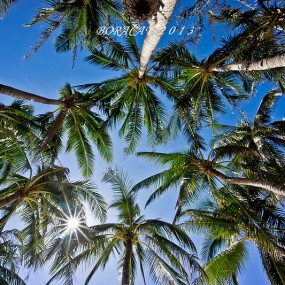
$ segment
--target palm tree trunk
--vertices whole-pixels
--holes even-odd
[[[8,86],[0,84],[0,94],[8,95],[15,98],[20,99],[32,101],[45,104],[54,105],[59,105],[63,103],[59,100],[51,99],[37,95],[27,92]]]
[[[227,176],[220,172],[214,169],[210,169],[212,170],[208,170],[209,174],[210,174],[221,179],[226,182],[233,185],[243,185],[256,187],[264,189],[268,191],[272,192],[277,195],[285,196],[285,186],[281,184],[273,183],[269,181],[255,180],[256,179],[243,178],[231,177]]]
[[[64,120],[66,116],[67,112],[66,110],[61,110],[58,114],[53,123],[48,130],[45,138],[44,139],[43,143],[41,145],[41,150],[42,150],[48,145],[59,130],[62,126]]]
[[[271,57],[257,61],[246,61],[238,63],[234,63],[222,66],[211,66],[206,69],[210,72],[213,71],[219,72],[236,71],[255,71],[266,70],[276,68],[285,67],[285,55],[278,55]]]
[[[163,6],[162,11],[157,13],[156,21],[149,20],[149,31],[146,36],[144,40],[140,59],[139,76],[141,78],[142,78],[145,72],[148,63],[151,57],[153,52],[158,44],[165,30],[168,23],[169,19],[172,14],[176,4],[177,0],[173,0],[165,1],[167,0],[163,0],[161,1]]]
[[[8,196],[8,197],[1,199],[0,200],[0,209],[4,207],[17,200],[19,200],[23,198],[23,193],[20,191],[18,191],[13,194]]]
[[[123,266],[122,273],[122,281],[121,285],[129,285],[130,283],[131,264],[132,248],[132,242],[131,240],[127,240],[125,243],[125,253]]]

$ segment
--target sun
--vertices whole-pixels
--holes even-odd
[[[58,220],[59,223],[55,226],[59,228],[59,236],[61,239],[69,237],[70,241],[71,240],[75,237],[78,239],[82,237],[84,237],[88,238],[85,233],[84,231],[87,227],[88,228],[86,225],[86,217],[83,211],[77,211],[76,207],[72,212],[69,207],[68,212],[66,213],[62,212],[63,217],[58,217],[59,221]]]
[[[67,229],[71,231],[73,231],[77,230],[80,226],[80,219],[77,217],[72,217],[68,219],[67,222]]]

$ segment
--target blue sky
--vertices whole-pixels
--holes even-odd
[[[113,72],[97,69],[84,62],[84,53],[80,53],[72,69],[72,54],[57,54],[53,47],[53,37],[45,43],[39,51],[27,60],[21,58],[29,53],[29,47],[37,41],[42,27],[23,28],[22,24],[28,23],[40,2],[36,0],[21,0],[18,5],[14,6],[5,18],[0,21],[0,42],[1,60],[0,83],[51,98],[57,98],[57,92],[67,81],[74,85],[104,80],[115,76]],[[127,157],[122,154],[124,143],[113,131],[114,157],[114,163],[127,171],[136,182],[159,171],[155,166],[147,164],[144,160],[133,156]],[[250,253],[249,260],[243,274],[240,278],[240,285],[268,285],[269,283],[261,267],[257,252],[253,248]],[[147,217],[160,218],[171,220],[173,214],[169,209],[174,208],[175,191],[171,191],[159,201],[149,206],[146,211]],[[107,201],[112,201],[111,192],[107,185],[100,182],[103,173],[107,165],[97,154],[96,158],[95,173],[93,179],[98,186],[102,194],[106,197]],[[95,279],[97,284],[118,284],[116,277],[116,262],[112,261],[105,271],[98,274]],[[74,156],[62,154],[60,159],[63,165],[70,167],[72,181],[81,179]],[[268,87],[259,88],[257,96],[249,103],[243,106],[249,115],[253,116],[263,95]],[[47,267],[37,273],[31,273],[27,284],[34,285],[44,284],[48,277]],[[186,145],[182,139],[155,150],[164,151],[175,151],[182,150]],[[42,113],[55,108],[40,104],[34,104],[37,113]],[[206,41],[203,50],[198,53],[201,55],[208,54],[212,47],[212,41]],[[146,190],[140,194],[141,209],[143,209],[144,202],[150,192]],[[138,151],[145,151],[150,150],[145,141],[138,146]],[[82,284],[85,274],[81,272],[77,275],[78,285]],[[276,117],[281,118],[285,116],[281,111],[276,111]],[[229,114],[228,119],[236,120],[236,114]],[[171,37],[164,37],[161,45],[165,44]],[[1,102],[7,102],[10,100],[1,95]],[[198,244],[201,242],[201,237],[194,237]],[[20,221],[16,218],[13,222],[13,226]],[[111,213],[111,220],[115,213]],[[23,274],[28,273],[23,270]]]

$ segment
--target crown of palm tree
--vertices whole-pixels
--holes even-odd
[[[251,10],[245,12],[238,8],[228,8],[224,9],[220,14],[216,14],[211,11],[210,10],[209,17],[210,20],[216,23],[226,23],[232,27],[232,29],[241,29],[242,31],[246,31],[250,34],[255,34],[260,36],[260,40],[265,38],[272,37],[276,36],[278,38],[281,33],[279,32],[284,30],[284,9],[281,3],[277,1],[273,5],[266,7],[263,1],[258,1],[257,5]]]
[[[48,234],[49,230],[58,234],[57,238],[65,233],[66,227],[70,218],[77,217],[86,219],[86,205],[87,203],[96,218],[103,222],[106,217],[106,204],[103,198],[97,191],[97,186],[88,181],[82,181],[70,182],[67,174],[66,169],[53,167],[48,169],[39,169],[38,174],[29,179],[23,177],[15,176],[10,185],[6,189],[17,191],[21,186],[22,198],[13,202],[1,209],[2,216],[0,222],[1,228],[5,225],[12,215],[16,213],[21,209],[19,213],[25,227],[19,232],[23,245],[23,254],[25,265],[29,267],[37,268],[43,264],[44,260],[44,254],[49,237]]]
[[[258,152],[263,161],[280,166],[284,165],[284,158],[285,134],[285,121],[273,121],[271,120],[274,107],[279,99],[283,94],[278,90],[271,90],[262,100],[254,118],[252,122],[245,117],[239,122],[237,127],[232,126],[220,125],[220,132],[217,134],[223,134],[223,136],[217,135],[212,143],[215,148],[222,147],[228,145],[235,146],[246,146]],[[246,160],[246,157],[242,158]]]
[[[171,121],[172,125],[176,128],[183,128],[183,132],[189,140],[193,139],[194,132],[197,138],[197,134],[203,123],[209,124],[214,127],[217,115],[225,112],[226,108],[225,101],[231,108],[236,106],[238,102],[248,98],[250,91],[250,86],[241,84],[241,77],[236,73],[217,73],[209,71],[207,67],[218,62],[217,58],[213,59],[211,54],[207,59],[198,60],[181,42],[176,42],[168,44],[168,46],[158,51],[154,57],[154,61],[159,65],[155,68],[161,76],[166,79],[174,78],[179,90],[173,97],[174,101],[174,112]],[[202,140],[195,144],[202,147]]]
[[[124,150],[128,153],[132,153],[135,149],[141,137],[143,125],[148,133],[149,143],[156,143],[163,140],[163,135],[164,125],[166,121],[165,109],[157,93],[157,89],[171,98],[176,89],[166,80],[151,73],[152,67],[147,71],[143,78],[138,77],[138,71],[140,56],[140,52],[134,37],[130,35],[126,37],[122,43],[110,39],[108,44],[100,51],[90,48],[91,55],[86,58],[87,61],[103,68],[119,71],[123,73],[121,76],[98,83],[84,84],[82,88],[88,88],[89,94],[93,94],[93,99],[99,103],[106,110],[107,120],[111,125],[116,125],[121,122],[119,133],[127,140],[129,146]]]
[[[2,231],[1,229],[0,236],[0,283],[4,285],[14,284],[17,285],[26,285],[25,281],[18,275],[19,267],[21,261],[20,258],[20,248],[18,240],[17,242],[17,237],[18,231],[16,230]]]
[[[279,169],[274,167],[271,169],[263,162],[255,151],[247,147],[227,145],[217,149],[213,149],[208,153],[208,158],[204,158],[202,152],[197,153],[197,151],[192,149],[184,152],[168,153],[144,152],[138,153],[138,156],[143,157],[163,166],[167,166],[168,169],[147,178],[137,184],[135,188],[136,191],[143,187],[148,187],[153,185],[157,188],[150,197],[147,204],[158,198],[166,191],[172,187],[176,187],[180,183],[182,185],[177,203],[178,211],[180,211],[181,198],[183,199],[196,188],[197,191],[206,187],[212,191],[215,191],[217,182],[223,184],[252,186],[266,190],[278,197],[284,197],[285,193],[284,177],[275,174],[275,179],[273,176]],[[251,165],[243,161],[236,161],[231,159],[238,154],[252,158]],[[280,169],[284,169],[283,165]]]
[[[280,284],[284,283],[284,260],[285,256],[284,231],[285,224],[284,213],[272,199],[270,196],[265,196],[258,190],[250,188],[242,188],[238,186],[221,188],[214,194],[212,198],[203,198],[195,208],[188,208],[180,214],[188,219],[190,231],[201,234],[206,237],[201,250],[202,256],[205,262],[204,268],[209,278],[209,284],[235,284],[234,281],[241,272],[248,258],[249,242],[253,243],[257,248],[260,254],[261,259],[269,279],[272,284]],[[195,200],[192,200],[192,205],[195,205]]]
[[[100,267],[104,268],[112,254],[119,258],[118,267],[122,280],[121,284],[126,285],[133,284],[135,280],[135,273],[138,269],[146,284],[146,277],[145,272],[148,268],[151,278],[158,284],[190,284],[192,278],[204,276],[195,258],[195,248],[193,243],[184,230],[178,226],[156,219],[146,219],[141,214],[140,209],[136,201],[136,194],[132,191],[133,183],[123,172],[118,172],[117,170],[109,169],[102,180],[111,184],[116,198],[110,207],[116,209],[118,214],[118,221],[113,223],[100,224],[82,229],[82,234],[74,235],[70,242],[70,237],[58,239],[53,241],[46,255],[49,260],[55,257],[52,267],[52,273],[53,275],[47,284],[61,278],[67,282],[72,282],[72,277],[77,267],[81,264],[92,260],[92,269],[87,278],[85,284],[89,284],[94,274]],[[194,253],[188,253],[189,250]]]
[[[109,16],[120,17],[121,15],[120,11],[121,7],[120,3],[113,0],[94,1],[86,0],[53,0],[48,1],[49,7],[40,9],[36,16],[32,20],[28,26],[34,25],[40,22],[45,22],[48,26],[41,34],[41,38],[39,42],[32,47],[32,54],[36,52],[41,46],[57,28],[62,27],[62,33],[56,38],[55,45],[56,49],[61,52],[64,51],[72,50],[76,52],[78,46],[90,42],[98,44],[103,42],[104,38],[97,33],[97,29],[101,26],[104,26],[109,20]]]
[[[79,165],[82,170],[83,175],[87,177],[93,173],[94,165],[94,153],[92,149],[91,142],[93,142],[104,159],[111,162],[112,156],[112,143],[109,135],[107,131],[106,125],[99,115],[92,110],[97,104],[93,97],[89,94],[80,93],[71,87],[70,84],[66,84],[60,91],[60,94],[62,103],[56,111],[41,115],[38,120],[42,126],[42,134],[43,140],[41,146],[41,150],[45,151],[57,158],[57,156],[62,147],[62,137],[65,132],[68,137],[66,147],[66,151],[70,152],[74,150]]]

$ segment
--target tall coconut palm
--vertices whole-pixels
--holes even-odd
[[[122,121],[119,132],[125,138],[128,143],[126,150],[129,154],[134,151],[142,134],[142,127],[145,126],[148,133],[148,137],[150,142],[163,139],[161,135],[163,130],[166,119],[165,114],[165,109],[157,94],[157,89],[169,96],[175,92],[175,87],[170,83],[162,78],[155,75],[152,70],[148,70],[142,78],[139,77],[138,71],[140,52],[135,39],[133,36],[126,36],[123,43],[116,42],[111,39],[109,43],[101,52],[95,49],[91,49],[91,55],[87,57],[87,61],[98,66],[108,69],[121,71],[123,73],[121,76],[98,83],[84,85],[83,87],[88,88],[90,94],[94,94],[93,99],[97,101],[101,106],[107,105],[106,115],[108,116],[107,121],[112,125],[116,125]]]
[[[138,153],[138,155],[144,157],[164,166],[168,166],[168,169],[158,174],[152,176],[139,183],[136,188],[158,184],[158,187],[150,197],[149,202],[161,195],[166,190],[180,182],[185,186],[182,190],[194,186],[189,181],[195,181],[194,185],[204,185],[208,183],[213,188],[217,181],[231,184],[232,185],[244,185],[258,187],[284,197],[284,178],[281,174],[284,170],[284,155],[282,151],[279,147],[283,147],[284,127],[283,121],[270,124],[270,115],[274,104],[279,93],[272,91],[264,97],[261,103],[252,127],[247,126],[243,128],[225,128],[225,137],[218,134],[216,140],[218,143],[211,149],[205,158],[205,151],[200,146],[203,141],[193,133],[193,145],[197,147],[188,151],[176,153],[156,153],[152,152]]]
[[[186,123],[188,130],[195,129],[195,125],[200,125],[205,122],[213,126],[216,120],[216,116],[226,110],[225,101],[231,108],[235,107],[237,103],[247,98],[251,91],[251,86],[247,80],[243,85],[244,78],[240,74],[234,73],[214,73],[208,70],[207,66],[211,66],[215,62],[219,60],[225,60],[215,55],[215,52],[205,59],[199,60],[180,42],[174,42],[157,52],[154,58],[158,65],[156,69],[161,76],[168,78],[175,78],[182,91],[174,96],[175,106],[175,111],[174,116]],[[175,53],[168,53],[172,50],[175,50]]]
[[[53,0],[47,2],[48,6],[49,7],[41,8],[34,18],[28,26],[31,26],[37,23],[42,22],[47,23],[48,27],[42,32],[40,41],[32,48],[32,53],[36,52],[38,48],[42,45],[57,28],[62,27],[62,32],[57,38],[55,44],[57,51],[63,51],[72,50],[76,52],[77,48],[88,42],[93,44],[101,41],[104,39],[97,33],[97,29],[101,26],[104,26],[110,20],[110,16],[118,17],[121,16],[121,6],[118,1],[108,0],[101,0],[97,1],[85,0]]]
[[[53,151],[56,157],[62,146],[62,135],[66,133],[67,137],[66,152],[74,151],[79,165],[84,176],[89,176],[92,174],[94,167],[94,153],[93,153],[91,141],[95,144],[101,156],[109,162],[112,158],[112,145],[111,140],[103,121],[98,114],[92,110],[96,104],[96,103],[90,94],[81,93],[75,90],[67,83],[59,92],[61,97],[60,100],[62,102],[56,110],[39,116],[38,120],[42,127],[42,133],[43,139],[40,149],[48,151]]]
[[[19,118],[18,128],[20,132],[20,124],[27,129],[29,125],[33,125],[33,132],[28,133],[31,138],[27,138],[29,142],[34,138],[33,145],[39,145],[38,151],[34,151],[34,153],[43,154],[47,154],[55,159],[62,148],[62,135],[66,132],[68,137],[66,151],[74,151],[79,165],[82,170],[84,176],[90,176],[94,168],[94,154],[92,150],[91,141],[95,144],[101,156],[109,162],[112,158],[112,143],[103,120],[99,115],[91,109],[95,107],[100,108],[101,106],[93,99],[93,95],[81,93],[74,89],[67,83],[60,91],[60,99],[49,99],[45,97],[33,94],[4,85],[0,85],[0,92],[18,98],[24,98],[30,100],[34,100],[41,103],[59,106],[55,111],[39,115],[37,119],[31,117],[31,114],[27,113],[26,115],[20,109],[16,105],[23,105],[22,101],[15,103],[14,113],[17,111],[22,117],[26,116],[28,118],[21,120]],[[7,110],[3,108],[3,118],[7,117]],[[16,122],[16,117],[9,116],[11,122]],[[38,142],[40,137],[42,137],[42,142]],[[32,146],[29,150],[36,150]],[[26,122],[29,118],[29,123]],[[29,107],[25,106],[24,109]]]
[[[237,275],[241,273],[243,266],[246,266],[249,253],[249,245],[252,244],[257,247],[264,267],[271,284],[285,284],[284,260],[285,256],[285,246],[284,242],[285,218],[284,211],[268,196],[262,195],[258,189],[235,187],[221,187],[215,194],[213,198],[205,198],[194,208],[185,210],[182,214],[188,221],[188,225],[192,232],[201,234],[206,238],[202,247],[202,256],[206,262],[204,268],[209,278],[208,280],[209,284],[238,284]]]
[[[272,121],[273,110],[278,100],[283,94],[277,90],[271,90],[262,100],[252,122],[244,116],[242,120],[238,123],[238,127],[232,126],[221,125],[221,131],[212,142],[215,149],[228,145],[235,146],[246,146],[258,152],[264,161],[271,163],[284,164],[285,131],[285,121]],[[246,157],[242,158],[246,160]]]
[[[1,231],[0,236],[0,283],[4,285],[10,285],[8,284],[19,285],[26,285],[26,283],[18,274],[19,269],[19,265],[21,261],[20,256],[20,246],[18,241],[17,243],[17,238],[18,230],[10,230],[8,231]]]
[[[160,196],[172,186],[176,186],[183,181],[184,187],[187,189],[192,186],[193,177],[195,177],[196,181],[202,185],[208,184],[210,189],[215,190],[215,186],[217,182],[222,183],[227,183],[231,185],[251,186],[263,189],[277,196],[284,197],[285,193],[284,177],[276,174],[277,170],[268,166],[264,165],[260,161],[260,164],[255,163],[256,171],[250,171],[253,167],[246,171],[238,167],[244,162],[231,163],[231,158],[233,154],[242,153],[245,155],[250,156],[258,161],[258,154],[249,148],[241,146],[235,146],[228,148],[226,147],[222,150],[215,152],[215,148],[210,152],[207,158],[204,158],[202,153],[198,154],[195,150],[189,150],[184,152],[168,153],[144,152],[138,153],[138,156],[146,158],[163,166],[167,166],[167,169],[157,174],[153,175],[137,184],[135,188],[137,190],[142,187],[148,187],[152,185],[158,186],[150,197],[148,203]],[[243,168],[246,169],[246,163]],[[280,169],[284,169],[283,165]]]
[[[51,244],[46,256],[54,260],[52,267],[52,277],[47,284],[59,278],[71,281],[73,272],[80,264],[90,261],[92,265],[92,269],[87,278],[85,284],[89,284],[94,274],[100,267],[104,268],[112,255],[119,259],[118,266],[121,278],[121,285],[135,284],[135,272],[139,270],[145,285],[147,280],[146,269],[149,269],[149,277],[159,284],[189,284],[192,278],[204,276],[195,257],[195,248],[193,243],[187,234],[179,226],[163,221],[155,219],[146,219],[141,214],[139,206],[136,202],[136,194],[132,191],[133,183],[123,172],[118,172],[117,170],[109,169],[104,176],[103,181],[110,183],[115,195],[115,200],[110,207],[117,210],[118,221],[116,222],[96,225],[91,227],[81,227],[77,234],[73,234],[73,238],[68,236],[53,241]],[[68,248],[65,244],[69,244]],[[189,250],[193,252],[189,254]]]
[[[274,37],[266,37],[259,40],[259,35],[246,30],[241,32],[227,40],[221,40],[222,45],[206,58],[202,60],[198,60],[183,46],[181,46],[179,52],[167,56],[168,49],[173,49],[173,44],[165,48],[158,52],[154,59],[159,65],[157,69],[161,75],[165,75],[177,77],[182,87],[185,88],[185,92],[178,98],[182,106],[191,101],[191,109],[203,109],[208,110],[207,116],[213,121],[215,113],[220,112],[224,102],[219,98],[224,97],[231,105],[236,101],[241,100],[243,96],[253,91],[250,83],[266,79],[279,84],[283,87],[284,83],[284,70],[279,67],[284,67],[284,44]],[[205,99],[207,104],[204,108],[200,107]]]
[[[277,69],[274,73],[278,73],[278,68],[285,67],[285,62],[282,54],[284,53],[283,46],[284,29],[285,25],[283,14],[284,10],[281,3],[275,2],[273,5],[266,7],[263,1],[258,1],[256,7],[249,11],[242,11],[241,9],[229,7],[225,9],[218,15],[210,11],[210,20],[216,23],[225,23],[231,26],[235,32],[239,32],[226,44],[230,49],[228,51],[228,55],[232,60],[228,62],[218,62],[208,67],[209,71],[216,72],[227,72],[232,71],[257,73],[256,71],[265,71],[271,69]],[[267,80],[271,77],[267,76]],[[225,51],[224,48],[220,49]]]
[[[6,178],[6,187],[1,192],[1,210],[0,229],[2,230],[13,215],[18,214],[23,224],[23,228],[19,231],[18,235],[21,239],[23,247],[21,251],[23,256],[26,267],[37,267],[43,264],[43,252],[48,231],[56,225],[56,219],[60,218],[62,224],[68,225],[69,221],[76,217],[86,216],[86,204],[93,212],[95,217],[101,221],[104,221],[106,214],[106,205],[103,198],[97,191],[96,186],[88,181],[69,182],[68,174],[66,169],[58,167],[48,168],[39,168],[37,173],[33,178],[28,178],[18,175],[11,175]]]
[[[34,146],[40,144],[40,139],[38,135],[39,127],[33,115],[33,109],[31,106],[24,104],[24,101],[20,100],[16,100],[9,105],[0,104],[0,126],[1,130],[0,139],[0,163],[1,173],[0,177],[1,184],[12,169],[14,172],[23,173],[31,169],[31,163],[38,159],[35,151],[34,150]]]
[[[166,29],[166,27],[173,12],[176,5],[176,0],[167,1],[161,0],[161,10],[157,14],[154,20],[149,19],[149,24],[150,30],[147,34],[144,40],[140,59],[140,63],[138,77],[143,78],[147,69],[147,66],[151,58],[153,53],[159,42]]]

